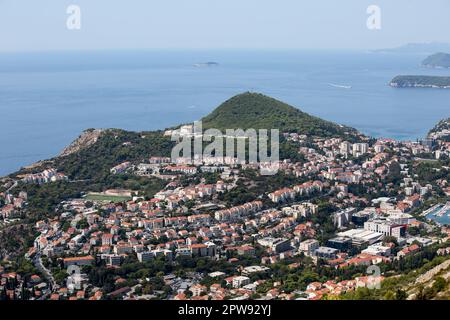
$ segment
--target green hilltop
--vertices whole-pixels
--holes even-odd
[[[294,107],[270,97],[257,93],[246,92],[235,96],[226,101],[208,115],[202,119],[203,129],[215,128],[223,131],[227,129],[278,129],[282,132],[294,132],[302,134],[324,137],[354,135],[358,133],[355,129],[339,125],[307,114]]]

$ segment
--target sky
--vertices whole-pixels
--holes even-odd
[[[371,49],[395,47],[408,43],[422,42],[450,42],[450,0],[232,0],[0,0],[0,51],[94,50],[111,49],[337,49]],[[69,5],[77,5],[81,11],[81,29],[69,30],[66,25],[69,15],[66,11]],[[377,5],[381,11],[381,29],[369,30],[366,23],[369,16],[366,9],[371,5]]]

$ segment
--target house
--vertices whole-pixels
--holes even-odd
[[[300,243],[299,248],[299,250],[307,255],[312,255],[315,251],[315,250],[319,248],[319,246],[320,246],[318,241],[314,239],[309,239]]]
[[[107,264],[110,266],[120,266],[121,262],[121,256],[119,255],[109,255],[108,257]]]
[[[261,246],[268,247],[270,251],[278,253],[280,253],[288,250],[291,249],[290,241],[289,239],[281,238],[277,238],[265,237],[267,238],[260,239],[257,241]]]
[[[233,278],[232,282],[232,286],[235,288],[240,288],[250,283],[250,278],[245,276],[237,276]]]
[[[318,282],[313,282],[309,284],[308,284],[306,288],[307,291],[316,291],[321,289],[322,287],[322,283]]]
[[[110,169],[110,172],[113,174],[119,174],[125,172],[127,169],[131,167],[131,163],[129,162],[124,162]]]
[[[114,252],[118,255],[127,254],[129,254],[133,252],[133,248],[132,245],[125,243],[119,243],[121,244],[117,244],[114,248]]]
[[[271,201],[275,203],[282,202],[290,201],[295,199],[295,197],[296,193],[294,189],[288,188],[284,188],[268,194],[268,196],[271,200]]]
[[[95,259],[91,256],[86,256],[82,257],[77,257],[67,258],[63,259],[64,265],[66,268],[73,265],[77,266],[92,265],[95,261]]]
[[[164,170],[172,172],[180,172],[186,174],[192,175],[197,173],[197,169],[196,167],[182,166],[168,166],[164,168]]]
[[[113,244],[113,240],[114,236],[112,234],[106,233],[108,234],[103,234],[102,237],[102,245],[105,246],[109,246]]]
[[[414,208],[419,206],[421,202],[420,197],[420,195],[416,194],[409,197],[405,200],[404,201],[405,203]]]
[[[141,261],[141,263],[150,261],[154,259],[154,254],[151,252],[139,252],[137,253],[137,257],[139,261],[140,263]]]
[[[416,244],[414,244],[401,250],[397,253],[397,257],[400,258],[410,255],[416,252],[420,251],[420,247]]]
[[[237,246],[237,251],[238,255],[254,255],[255,253],[255,248],[251,246],[245,245],[244,246],[238,247]]]
[[[189,291],[191,291],[193,296],[201,296],[202,294],[203,293],[207,291],[207,287],[203,285],[197,284],[192,286],[189,289]]]
[[[315,250],[314,255],[320,258],[329,259],[335,259],[337,254],[339,251],[338,249],[327,247],[319,247],[319,248]]]

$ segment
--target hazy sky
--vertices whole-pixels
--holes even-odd
[[[411,42],[450,42],[450,0],[218,0],[0,0],[0,51],[57,50],[77,49],[180,48],[267,48],[271,49],[294,48],[356,48],[367,49],[392,47]],[[81,30],[68,30],[66,26],[67,15],[66,10],[71,3],[81,7]],[[367,16],[366,10],[369,5],[378,5],[381,9],[381,30],[369,30],[366,25]]]

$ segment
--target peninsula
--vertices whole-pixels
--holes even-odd
[[[390,86],[398,88],[435,88],[450,89],[450,77],[438,76],[411,75],[400,75],[391,80],[389,84]]]

